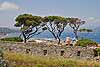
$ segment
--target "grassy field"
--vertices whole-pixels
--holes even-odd
[[[4,55],[4,59],[5,57],[6,61],[7,59],[10,65],[10,67],[100,67],[100,62],[93,61],[77,60],[71,59],[59,58],[55,57],[57,58],[42,56],[32,56],[24,54],[18,53],[5,52]]]

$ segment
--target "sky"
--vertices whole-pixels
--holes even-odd
[[[46,16],[51,15],[55,15],[69,17],[74,17],[81,18],[81,19],[86,21],[86,24],[83,26],[90,27],[94,27],[92,28],[99,27],[100,25],[100,0],[0,0],[0,27],[5,27],[14,28],[15,20],[15,19],[18,15],[26,13],[30,13],[34,15]]]

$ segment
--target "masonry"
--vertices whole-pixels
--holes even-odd
[[[64,46],[59,46],[51,44],[41,43],[18,43],[4,42],[0,42],[0,47],[4,49],[5,50],[13,52],[17,52],[29,54],[34,55],[38,55],[51,56],[55,57],[59,56],[57,57],[61,56],[59,57],[72,58],[77,58],[86,59],[90,59],[94,58],[94,50],[90,48],[85,47],[81,47],[77,46],[76,47],[68,46],[62,45]]]

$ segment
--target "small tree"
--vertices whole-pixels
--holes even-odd
[[[75,35],[75,38],[78,39],[78,30],[81,25],[85,24],[85,21],[81,21],[81,19],[77,18],[68,18],[69,20],[69,26],[72,28]]]
[[[26,43],[27,40],[33,36],[39,34],[45,30],[46,28],[45,29],[44,25],[42,21],[42,17],[38,16],[33,16],[30,14],[21,14],[23,15],[18,15],[20,16],[16,17],[15,22],[16,20],[16,24],[13,26],[20,27],[21,34],[22,34],[24,39],[24,43]]]
[[[44,17],[43,22],[44,22],[47,29],[53,36],[57,41],[58,39],[58,44],[60,44],[61,38],[60,37],[62,33],[67,25],[68,22],[66,18],[59,16],[46,16],[48,17]]]

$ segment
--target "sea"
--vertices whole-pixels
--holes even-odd
[[[78,35],[80,39],[83,38],[87,38],[97,42],[98,43],[100,43],[100,32],[93,32],[87,33],[83,32],[85,33],[78,33]],[[50,39],[48,40],[54,39],[51,33],[49,32],[44,32],[38,35],[33,36],[32,38],[37,39]],[[61,39],[64,40],[67,38],[65,37],[71,37],[73,40],[75,37],[75,35],[71,32],[63,32],[61,36]],[[5,37],[16,37],[20,35],[20,33],[10,33]]]

